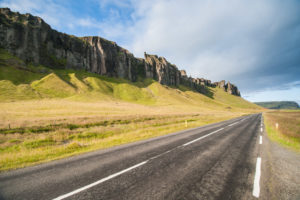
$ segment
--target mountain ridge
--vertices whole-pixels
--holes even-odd
[[[163,57],[144,53],[145,58],[137,58],[126,49],[119,46],[114,42],[108,40],[97,36],[78,37],[59,32],[51,28],[42,18],[34,16],[30,14],[21,14],[17,12],[13,12],[8,8],[0,8],[0,47],[8,51],[28,63],[33,63],[35,66],[40,64],[55,69],[78,69],[111,77],[123,78],[135,82],[139,79],[151,78],[157,81],[161,84],[171,86],[179,86],[180,84],[191,88],[203,94],[207,93],[207,87],[218,87],[232,95],[241,96],[237,86],[229,82],[222,81],[213,83],[209,80],[202,78],[197,78],[187,77],[185,70],[179,70],[176,65],[172,64]]]
[[[254,102],[255,104],[265,108],[272,109],[300,109],[300,108],[297,102],[293,101],[268,101],[266,102]]]

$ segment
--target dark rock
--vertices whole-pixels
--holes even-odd
[[[225,91],[226,91],[227,87],[226,89],[226,85],[225,80],[221,80],[223,81],[218,82],[217,86]]]
[[[187,76],[187,74],[185,70],[180,70],[181,76]]]
[[[150,55],[145,53],[145,61],[146,77],[148,78],[152,78],[156,80],[160,83],[166,85],[174,86],[178,86],[180,82],[180,72],[176,66],[170,63],[163,57],[159,57],[156,55]]]
[[[233,95],[240,96],[240,93],[238,89],[235,85],[230,83],[229,81],[227,84],[227,91],[228,93]]]
[[[221,80],[223,81],[213,83],[213,85],[222,89],[230,94],[238,96],[240,96],[240,93],[237,87],[238,86],[233,85],[235,84],[229,83],[231,82],[226,83],[225,80]]]

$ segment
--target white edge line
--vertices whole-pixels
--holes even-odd
[[[204,139],[204,138],[209,136],[220,131],[224,129],[225,128],[221,128],[217,130],[208,134],[196,139],[182,145],[182,146],[186,146],[195,142],[199,140]]]
[[[260,139],[259,144],[262,144],[262,136],[260,136]]]
[[[261,168],[261,159],[259,156],[257,159],[256,165],[256,169],[253,188],[253,193],[252,193],[254,197],[259,198],[260,190],[260,184]]]
[[[263,128],[261,128],[261,132],[263,132]]]
[[[99,180],[83,187],[77,189],[73,191],[66,194],[65,194],[53,199],[54,200],[61,200],[71,196],[85,190],[95,186],[106,181],[118,176],[129,171],[133,169],[141,166],[147,163],[149,161],[147,160],[145,161],[128,168],[116,173]]]

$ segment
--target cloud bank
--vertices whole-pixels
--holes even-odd
[[[186,69],[192,76],[204,77],[216,80],[226,79],[235,82],[245,91],[250,91],[274,87],[279,88],[300,80],[300,1],[263,1],[259,0],[247,1],[230,0],[226,1],[208,0],[196,1],[183,1],[179,0],[171,1],[165,1],[158,1],[149,5],[137,5],[138,13],[143,16],[135,25],[135,30],[140,30],[135,33],[133,42],[127,46],[137,54],[144,51],[166,56],[171,61]]]

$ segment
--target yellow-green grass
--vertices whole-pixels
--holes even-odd
[[[0,170],[5,170],[18,168],[65,157],[102,148],[106,148],[170,133],[181,130],[229,119],[250,113],[261,112],[262,108],[235,96],[229,94],[218,88],[208,88],[212,95],[204,95],[184,86],[174,87],[164,86],[153,80],[147,79],[133,83],[127,80],[107,77],[83,71],[50,69],[43,66],[26,65],[20,60],[0,49]],[[187,119],[188,127],[184,126]]]
[[[110,120],[81,124],[61,124],[56,126],[38,127],[31,127],[26,129],[25,133],[16,129],[11,129],[11,131],[4,131],[0,136],[1,146],[0,151],[1,155],[0,162],[0,170],[5,170],[17,168],[74,155],[81,153],[114,146],[158,136],[185,129],[220,121],[238,116],[238,114],[218,113],[219,114],[188,115],[174,116],[170,115],[162,116],[148,116],[133,118],[129,118],[117,120]],[[187,120],[187,128],[185,122]]]
[[[285,111],[281,110],[282,111],[276,111],[268,112],[264,113],[264,120],[266,128],[267,133],[270,139],[290,149],[292,149],[298,152],[300,152],[300,111],[298,110]],[[276,128],[276,123],[278,124],[278,128]]]

